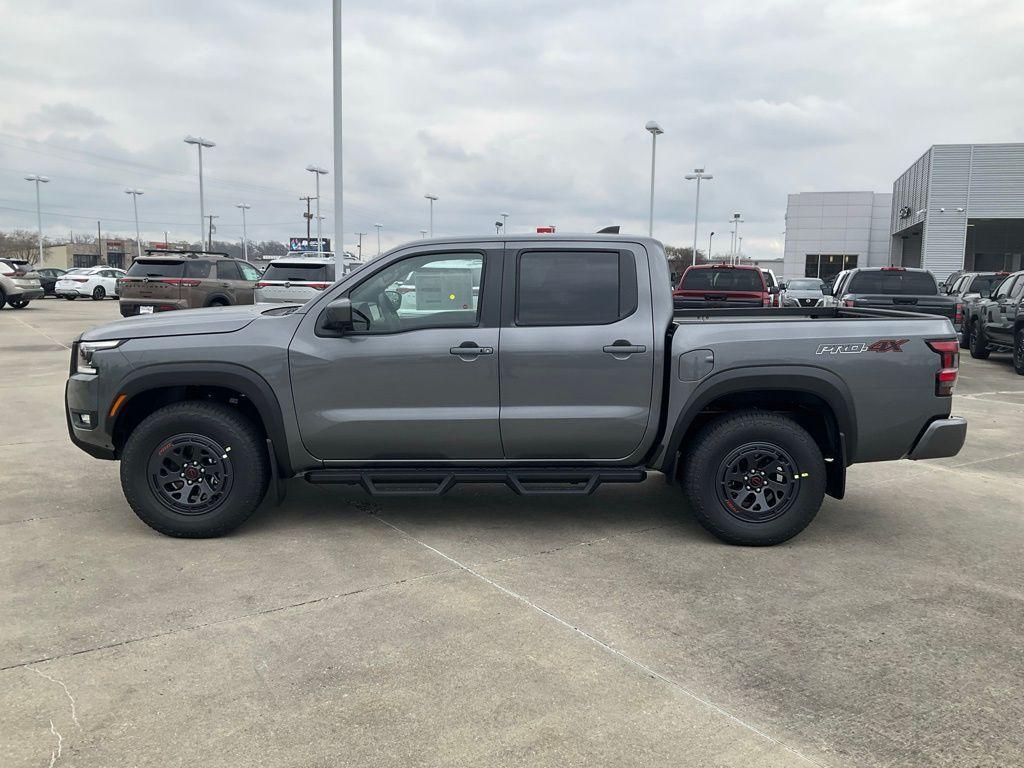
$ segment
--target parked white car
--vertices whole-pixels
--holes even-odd
[[[96,266],[96,267],[72,269],[55,282],[55,294],[69,300],[73,300],[79,297],[90,297],[94,300],[101,300],[107,297],[117,298],[117,280],[126,274],[125,270],[106,266]]]

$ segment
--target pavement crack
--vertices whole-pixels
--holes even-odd
[[[79,656],[99,651],[122,647],[145,641],[230,623],[298,608],[306,607],[323,602],[350,597],[369,592],[385,589],[452,573],[454,569],[446,568],[440,570],[348,591],[319,597],[288,604],[186,626],[114,642],[105,643],[77,650],[14,663],[0,667],[0,672],[18,668],[29,668],[48,679],[52,679],[30,665]]]
[[[52,718],[49,722],[51,734],[57,737],[57,743],[55,747],[51,749],[49,768],[53,768],[57,760],[61,757],[62,753],[63,737],[56,729],[52,720]]]
[[[75,699],[64,682],[53,677],[26,663],[25,667],[43,678],[60,686],[63,690],[70,703],[71,713],[72,719],[76,727],[81,728],[77,715],[76,703]]]
[[[406,532],[383,518],[376,512],[370,512],[371,517],[406,538],[429,550],[460,569],[567,629],[589,641],[608,654],[622,661],[648,676],[657,680],[768,742],[788,752],[806,763],[823,768],[823,764],[793,747],[693,691],[677,681],[647,665],[551,611],[531,601],[526,597],[506,587],[453,557]]]

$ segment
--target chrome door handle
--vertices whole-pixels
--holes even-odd
[[[626,355],[642,353],[646,352],[646,345],[633,345],[621,340],[603,347],[603,352],[614,355]]]
[[[486,355],[491,355],[494,351],[493,347],[481,347],[471,342],[464,342],[463,345],[450,348],[450,354],[462,357]]]

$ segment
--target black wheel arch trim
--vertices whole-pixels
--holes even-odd
[[[814,395],[822,399],[832,410],[839,433],[835,437],[840,455],[834,457],[841,470],[855,461],[857,442],[855,412],[852,398],[844,382],[834,374],[819,368],[790,366],[758,366],[724,371],[710,377],[698,386],[681,411],[672,430],[664,453],[661,458],[661,471],[669,477],[673,475],[676,459],[684,436],[696,418],[711,402],[726,395],[761,391],[796,391]]]
[[[205,362],[207,363],[159,363],[133,370],[122,380],[116,391],[117,396],[124,393],[127,397],[126,406],[135,396],[157,389],[179,386],[205,386],[232,389],[244,395],[252,404],[260,415],[276,460],[278,471],[282,477],[291,477],[294,473],[289,453],[282,408],[278,399],[269,383],[257,372],[238,364]],[[119,416],[128,410],[122,407],[113,422],[106,425],[106,432],[113,436]]]

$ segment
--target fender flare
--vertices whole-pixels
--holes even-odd
[[[797,391],[817,396],[829,406],[834,416],[839,433],[836,437],[844,468],[853,462],[857,442],[855,412],[852,398],[844,382],[835,374],[821,368],[806,366],[758,366],[723,371],[710,377],[699,385],[682,408],[671,431],[662,460],[660,470],[670,477],[684,436],[696,418],[711,402],[725,395],[763,391]]]
[[[234,390],[244,395],[252,404],[260,415],[268,437],[272,444],[274,456],[280,472],[287,478],[294,474],[290,458],[281,405],[272,387],[259,373],[242,365],[213,362],[181,362],[177,363],[158,363],[133,370],[123,380],[117,389],[119,393],[127,395],[127,403],[144,392],[167,387],[202,386],[220,387]],[[113,435],[117,422],[117,418],[108,426],[109,434]],[[119,416],[127,410],[121,408]]]

